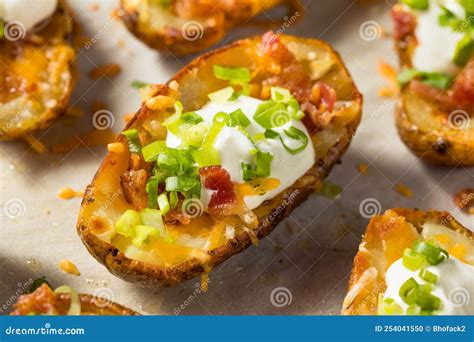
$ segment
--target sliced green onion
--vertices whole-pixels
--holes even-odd
[[[176,191],[173,191],[169,193],[169,201],[171,209],[175,209],[177,205],[178,201],[178,195]]]
[[[166,142],[164,141],[156,141],[147,145],[142,148],[142,153],[145,161],[149,162],[154,161],[156,161],[159,154],[165,152],[167,149]]]
[[[192,155],[199,167],[203,167],[217,165],[221,165],[220,157],[219,152],[217,149],[212,146],[208,146],[194,151],[193,150]]]
[[[386,298],[381,301],[379,298],[378,313],[380,315],[400,315],[404,312],[402,308],[394,299],[390,298]]]
[[[186,147],[200,147],[204,139],[204,138],[208,131],[208,123],[203,122],[196,125],[180,125],[178,136],[181,140],[182,144]]]
[[[199,180],[196,179],[183,176],[174,176],[172,177],[168,177],[166,180],[166,191],[170,192],[174,191],[185,192],[190,192],[188,191],[199,189],[199,195],[200,193],[200,188],[201,184]]]
[[[211,102],[216,103],[224,103],[228,101],[234,93],[234,89],[231,87],[227,87],[225,88],[208,94],[208,96]]]
[[[221,111],[221,112],[216,113],[214,117],[213,118],[213,122],[223,123],[227,123],[229,120],[229,115],[226,113]]]
[[[287,145],[282,137],[280,135],[280,140],[284,147],[289,153],[294,154],[295,154],[305,149],[308,144],[309,140],[308,136],[301,130],[300,130],[293,126],[292,126],[288,129],[283,132],[290,138],[294,140],[296,140],[300,142],[299,146],[295,148],[292,148]]]
[[[251,123],[250,121],[241,109],[237,109],[229,114],[229,126],[240,126],[245,128],[249,126]]]
[[[130,82],[132,83],[130,84],[133,88],[140,89],[145,87],[149,85],[150,84],[142,81],[135,80],[137,81]]]
[[[421,308],[417,305],[415,304],[413,304],[409,306],[406,311],[407,315],[420,315],[422,312]]]
[[[163,215],[161,211],[156,209],[152,209],[148,208],[149,209],[143,209],[139,212],[141,217],[141,220],[144,225],[160,228],[164,227],[162,216]]]
[[[443,249],[439,247],[434,245],[434,242],[428,242],[420,240],[415,242],[413,247],[413,251],[419,254],[424,255],[429,264],[436,265],[449,258],[448,252]]]
[[[69,293],[70,295],[70,306],[67,314],[76,316],[81,314],[81,306],[80,297],[77,291],[77,290],[74,289],[68,286],[63,285],[54,290],[55,293]]]
[[[415,271],[427,265],[427,263],[426,259],[423,255],[413,252],[413,250],[409,248],[406,248],[403,253],[402,261],[403,265],[403,266],[412,271]]]
[[[342,191],[343,190],[341,186],[325,181],[324,181],[322,186],[320,190],[318,192],[319,195],[329,198],[333,199],[337,197]]]
[[[250,69],[243,67],[226,67],[218,65],[213,65],[214,76],[219,79],[223,80],[234,81],[238,81],[249,82],[251,78]]]
[[[168,200],[168,197],[166,193],[163,193],[158,196],[158,205],[162,215],[166,215],[169,212],[170,208],[170,204]]]
[[[270,129],[266,129],[264,133],[264,137],[268,139],[276,139],[280,137],[279,133],[276,132]]]
[[[133,153],[140,153],[141,151],[141,144],[138,132],[138,130],[134,128],[133,129],[129,129],[120,133],[123,135],[127,138],[128,143],[129,151]]]
[[[118,220],[116,221],[114,226],[117,233],[126,237],[133,237],[133,228],[134,226],[142,224],[141,217],[137,211],[133,210],[126,210]]]
[[[438,277],[437,275],[425,269],[420,269],[419,276],[422,279],[430,283],[435,284],[437,283]]]
[[[202,147],[206,148],[211,146],[213,145],[215,140],[222,129],[225,125],[225,123],[224,122],[214,121],[203,141],[202,146]]]
[[[148,180],[146,186],[146,191],[148,195],[147,198],[148,208],[155,209],[157,208],[158,204],[158,199],[157,201],[158,195],[158,187],[159,183],[157,177],[151,176]]]
[[[270,176],[271,172],[271,162],[274,156],[270,153],[257,150],[256,154],[256,158],[255,167],[250,164],[243,162],[241,163],[243,178],[245,181],[249,181],[255,178],[265,178]]]
[[[424,311],[434,311],[439,309],[440,307],[441,302],[440,298],[428,292],[424,291],[418,291],[418,295],[416,299],[416,304]]]
[[[397,75],[397,79],[400,85],[403,86],[405,85],[415,78],[420,78],[422,82],[431,86],[441,89],[447,89],[451,84],[453,79],[452,76],[446,75],[440,73],[432,72],[424,72],[419,70],[413,69],[404,69]]]
[[[415,304],[416,302],[418,289],[419,285],[414,278],[409,278],[408,280],[403,283],[399,290],[399,294],[402,299],[403,299],[405,303],[409,304]]]
[[[45,276],[35,279],[25,292],[26,293],[28,294],[33,292],[44,284],[45,284],[52,289],[52,287],[50,283],[47,280]]]
[[[161,236],[160,232],[156,227],[144,225],[138,225],[133,228],[133,237],[132,242],[135,246],[140,247],[144,243],[148,242],[150,236],[157,238],[160,238]]]
[[[197,124],[203,121],[203,119],[201,116],[194,112],[187,112],[181,115],[181,119],[186,123],[195,124]]]
[[[277,102],[279,102],[288,103],[292,97],[290,91],[287,89],[279,87],[271,87],[271,99]]]
[[[401,0],[402,3],[414,9],[419,10],[427,10],[429,7],[429,0]]]
[[[468,33],[457,43],[453,59],[453,62],[460,67],[462,67],[467,64],[468,60],[470,59],[474,52],[474,41],[471,35],[471,34]]]
[[[256,122],[260,124],[263,128],[269,129],[282,126],[291,120],[291,116],[287,109],[283,103],[272,100],[267,101],[263,102],[257,107],[256,112],[253,117]]]

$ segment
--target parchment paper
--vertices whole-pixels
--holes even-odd
[[[393,121],[394,100],[378,97],[377,92],[384,83],[377,72],[377,62],[382,59],[396,66],[396,59],[390,39],[384,36],[391,30],[388,12],[391,4],[384,1],[301,1],[305,11],[303,19],[282,29],[286,33],[327,40],[339,51],[365,98],[363,122],[348,151],[329,177],[329,181],[343,186],[343,193],[334,201],[315,195],[303,204],[266,239],[229,260],[211,273],[209,291],[203,294],[198,288],[199,278],[172,288],[153,291],[143,289],[114,277],[87,252],[76,233],[75,224],[81,199],[63,200],[56,195],[64,185],[81,191],[90,182],[106,151],[106,147],[88,148],[80,145],[65,155],[37,154],[21,142],[0,143],[0,203],[1,209],[0,252],[0,314],[8,313],[10,305],[32,280],[44,274],[55,287],[67,283],[82,292],[103,296],[145,314],[339,314],[352,262],[370,214],[394,207],[404,206],[453,211],[452,194],[473,184],[474,170],[464,168],[452,169],[427,166],[416,159],[399,140]],[[78,54],[80,77],[70,105],[84,109],[86,115],[80,118],[65,117],[37,136],[46,145],[62,141],[69,135],[82,135],[91,130],[91,104],[97,100],[104,102],[115,117],[114,132],[122,129],[124,113],[135,112],[139,105],[138,91],[129,86],[135,80],[158,83],[164,82],[193,57],[177,58],[171,54],[155,52],[136,40],[122,25],[111,18],[110,11],[118,5],[118,1],[77,1],[69,1],[87,37],[95,38],[89,49],[82,48]],[[92,81],[86,76],[90,70],[103,63],[119,63],[124,70],[116,77]],[[264,32],[264,28],[240,28],[231,32],[221,45],[239,38]],[[76,277],[62,272],[58,267],[60,259],[69,259],[79,267],[82,276]],[[413,198],[405,198],[392,189],[400,181],[414,191]],[[456,213],[456,217],[467,226],[474,227],[473,218]],[[368,175],[363,175],[355,169],[358,163],[369,164]],[[363,200],[372,205],[360,210]],[[99,4],[99,10],[91,11],[91,4]],[[272,18],[285,12],[277,10]]]

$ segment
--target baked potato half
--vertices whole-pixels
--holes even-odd
[[[85,294],[79,294],[73,289],[63,285],[54,291],[48,284],[44,283],[31,293],[22,295],[19,297],[14,310],[10,315],[137,315],[139,314],[129,309],[105,299]]]
[[[429,1],[429,8],[415,9],[403,4],[396,4],[392,10],[392,15],[395,27],[394,32],[395,46],[399,57],[401,69],[399,76],[401,90],[395,116],[396,125],[400,138],[415,155],[427,162],[440,165],[455,166],[474,166],[474,41],[469,32],[470,22],[473,14],[456,2],[449,3]],[[464,12],[465,18],[457,15]]]
[[[200,0],[178,0],[170,1],[148,0],[121,0],[121,18],[131,33],[150,47],[159,51],[168,50],[177,55],[184,55],[198,52],[215,44],[221,40],[232,27],[248,23],[251,18],[268,9],[289,1],[285,0],[222,1]]]
[[[72,37],[73,23],[71,15],[64,2],[60,1],[54,14],[32,30],[25,32],[25,27],[20,23],[5,24],[5,31],[0,41],[0,57],[2,61],[0,68],[0,78],[1,82],[0,93],[0,140],[9,140],[19,138],[28,133],[45,128],[65,111],[75,81],[74,68],[75,52],[70,43]]]
[[[474,270],[474,233],[460,224],[447,212],[430,211],[426,212],[416,209],[397,209],[388,210],[382,215],[373,217],[369,223],[354,261],[347,294],[343,302],[342,314],[351,315],[396,314],[436,314],[436,310],[443,310],[440,314],[473,314],[473,304],[457,302],[472,290],[472,278]],[[429,283],[437,299],[423,292],[411,299],[425,299],[429,304],[440,305],[437,309],[425,311],[415,307],[402,308],[398,306],[406,306],[399,297],[394,303],[392,298],[388,299],[392,294],[403,296],[398,284],[402,284],[410,277],[420,283],[420,288]],[[463,269],[466,273],[456,273],[456,267]],[[434,256],[435,262],[425,262]],[[383,306],[390,307],[385,312]],[[404,297],[403,301],[411,301]]]
[[[143,104],[125,130],[109,148],[109,153],[85,193],[78,219],[77,231],[90,253],[116,276],[145,287],[171,286],[201,274],[205,275],[213,268],[270,233],[291,211],[322,185],[323,180],[347,148],[361,118],[362,98],[338,54],[322,41],[269,33],[262,36],[242,40],[199,57],[181,70],[167,84],[148,86]],[[206,161],[202,165],[201,154],[191,154],[199,166],[197,180],[201,182],[201,198],[189,197],[191,185],[177,197],[170,192],[175,177],[158,186],[158,205],[155,201],[157,194],[152,188],[153,178],[168,172],[170,165],[179,165],[181,175],[186,172],[185,163],[192,162],[186,154],[180,162],[165,162],[172,150],[174,156],[185,152],[169,149],[169,142],[178,135],[183,141],[193,136],[205,121],[196,120],[209,114],[210,107],[217,112],[199,150],[204,152]],[[298,119],[267,118],[263,124],[294,124],[293,132],[307,132],[301,137],[304,144],[286,155],[277,139],[279,127],[255,135],[256,115],[268,105],[284,116],[285,110],[277,100],[265,100],[276,96],[294,103]],[[137,217],[136,210],[153,215],[158,207],[164,217],[145,218],[140,224],[154,225],[162,220],[154,237],[151,229],[140,238],[129,224]],[[232,118],[241,123],[233,126],[237,135],[253,136],[248,140],[223,140],[232,125],[227,119]],[[184,126],[184,134],[175,131],[176,115],[181,118],[194,118],[199,124]],[[249,152],[257,159],[255,168],[244,162],[247,151],[238,150],[250,142]],[[261,150],[260,142],[272,143],[275,148],[273,156]],[[160,145],[166,151],[150,159],[147,153]],[[213,189],[207,205],[203,190]],[[226,126],[215,136],[215,128],[220,125]],[[214,147],[208,148],[207,143],[215,138]],[[237,161],[237,172],[229,165]],[[142,153],[136,153],[138,145],[142,145]],[[257,137],[264,139],[252,146]],[[279,168],[281,179],[274,176]],[[244,174],[244,181],[234,181]],[[276,139],[264,140],[268,134]],[[247,198],[257,200],[252,205]],[[151,160],[154,166],[147,165],[147,160]],[[123,232],[130,228],[132,235]],[[188,185],[196,183],[187,179]]]

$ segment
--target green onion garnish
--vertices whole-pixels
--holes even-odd
[[[421,10],[427,10],[429,7],[429,0],[401,0],[401,4],[402,3],[414,9]]]
[[[207,146],[198,150],[192,151],[192,155],[199,167],[204,167],[216,165],[220,165],[221,164],[219,152],[217,149],[212,146]]]
[[[156,141],[147,145],[142,148],[142,153],[145,161],[149,162],[154,161],[156,161],[159,154],[164,152],[168,149],[165,141]]]
[[[134,226],[142,224],[141,217],[137,211],[133,210],[126,210],[118,220],[116,221],[114,226],[117,233],[126,237],[133,237],[133,228]]]
[[[403,86],[410,82],[412,80],[416,78],[420,78],[422,82],[431,86],[441,89],[447,89],[451,85],[453,78],[450,76],[439,73],[433,72],[425,72],[414,69],[404,69],[398,74],[397,79],[400,85]]]
[[[215,77],[222,80],[233,81],[238,81],[249,82],[251,78],[250,72],[248,68],[240,67],[226,67],[218,65],[213,65],[213,70]]]
[[[231,87],[227,87],[223,89],[207,94],[211,102],[216,103],[224,103],[228,101],[232,96],[235,90]]]
[[[276,139],[280,137],[280,135],[276,132],[270,129],[266,129],[264,133],[264,137],[268,139]]]
[[[378,308],[378,312],[376,312],[380,315],[400,315],[404,312],[403,311],[402,307],[391,298],[387,298],[383,299],[383,295],[381,295],[379,299]]]
[[[244,128],[248,127],[251,123],[250,121],[240,108],[238,109],[233,112],[231,112],[228,116],[228,121],[229,119],[228,125],[232,127],[237,126],[244,127]]]
[[[415,304],[416,302],[417,294],[417,290],[419,286],[419,285],[414,278],[409,278],[408,280],[403,283],[399,290],[399,294],[402,299],[403,299],[405,303],[410,304]]]
[[[27,294],[31,293],[33,292],[44,284],[48,285],[51,289],[53,289],[49,282],[47,280],[45,276],[35,279],[25,292]]]
[[[146,186],[146,191],[148,195],[148,208],[155,209],[157,208],[158,204],[158,187],[159,181],[158,183],[158,178],[154,176],[153,176],[148,179]]]
[[[144,82],[140,81],[136,81],[138,80],[131,82],[130,85],[134,88],[139,89],[145,87],[149,85],[149,83]]]
[[[249,181],[256,178],[262,178],[269,177],[271,173],[271,162],[274,156],[270,153],[257,150],[255,155],[256,157],[255,168],[250,164],[243,162],[241,164],[244,181]]]
[[[337,197],[342,191],[343,190],[341,186],[325,181],[324,181],[322,186],[320,190],[318,192],[319,195],[329,198],[333,199]]]
[[[468,33],[457,43],[453,60],[454,63],[459,66],[462,67],[467,64],[468,60],[470,59],[474,52],[474,41],[471,34],[469,33]]]
[[[435,285],[439,277],[437,275],[423,268],[424,269],[420,269],[419,273],[419,277],[424,280]]]
[[[412,271],[415,271],[427,265],[427,263],[426,259],[423,255],[416,253],[411,249],[410,248],[406,248],[403,253],[403,254],[402,260],[403,266]]]
[[[178,201],[178,195],[176,191],[171,191],[169,195],[169,199],[170,207],[173,209],[175,209],[177,205]]]
[[[182,114],[181,118],[185,123],[196,124],[197,124],[203,121],[202,117],[196,113],[194,112],[187,112]]]
[[[268,100],[259,104],[253,118],[258,123],[264,128],[269,129],[282,126],[291,120],[291,116],[287,109],[283,103],[272,100]]]
[[[123,135],[127,138],[128,143],[129,151],[133,153],[140,153],[141,151],[141,144],[138,132],[138,130],[133,128],[134,129],[129,129],[120,133]]]
[[[170,208],[170,204],[168,200],[168,197],[166,193],[163,193],[158,196],[158,206],[160,210],[162,215],[165,215],[169,212]]]
[[[277,102],[279,102],[288,103],[292,97],[290,92],[288,89],[277,87],[272,87],[271,90],[271,99]]]
[[[413,251],[419,254],[424,255],[429,264],[436,265],[449,258],[448,252],[441,248],[435,245],[434,242],[428,242],[419,240],[415,242],[413,247]]]
[[[293,148],[287,145],[282,137],[280,135],[280,140],[284,147],[289,153],[294,154],[295,154],[305,149],[308,144],[309,139],[307,135],[302,131],[293,126],[286,130],[284,130],[285,135],[294,140],[296,140],[300,142],[299,146],[295,148]]]

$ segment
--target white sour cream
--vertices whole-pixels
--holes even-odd
[[[439,276],[437,282],[433,287],[432,294],[441,299],[441,309],[434,313],[441,315],[474,315],[474,267],[462,262],[451,255],[448,259],[437,265],[427,267],[427,270]],[[390,266],[385,275],[385,281],[388,286],[383,298],[392,298],[402,307],[405,313],[408,306],[399,295],[399,290],[403,283],[412,277],[420,284],[427,283],[418,276],[419,271],[411,271],[403,266],[402,259],[399,259]]]
[[[454,74],[458,72],[458,67],[453,63],[453,59],[457,43],[463,38],[464,34],[461,32],[455,32],[449,26],[444,27],[439,24],[439,17],[442,12],[440,6],[443,5],[456,15],[463,19],[465,18],[465,11],[461,4],[456,0],[432,0],[428,10],[422,11],[416,11],[417,21],[417,25],[415,33],[418,43],[413,55],[412,62],[414,68],[422,71]]]
[[[32,29],[37,24],[51,16],[56,9],[59,0],[40,0],[42,1],[34,0],[0,0],[0,18],[6,22],[16,21],[21,23],[27,31]]]
[[[247,196],[243,199],[250,209],[254,209],[266,200],[270,199],[293,184],[297,179],[306,173],[313,165],[315,161],[314,148],[306,128],[302,122],[296,120],[292,120],[282,126],[273,130],[280,133],[292,126],[303,131],[308,137],[309,141],[305,149],[293,155],[286,150],[279,140],[273,139],[264,140],[258,144],[259,149],[271,153],[273,157],[270,177],[279,179],[281,185],[263,195]],[[220,153],[222,167],[227,170],[232,181],[236,183],[244,183],[241,162],[252,163],[255,158],[248,152],[254,148],[251,142],[238,128],[225,126],[215,139],[214,146]],[[262,101],[258,99],[246,96],[241,96],[236,100],[220,104],[209,103],[196,112],[205,121],[211,123],[218,112],[230,113],[240,108],[252,123],[246,129],[250,136],[258,133],[262,133],[266,130],[252,119],[258,106]],[[166,143],[168,147],[179,147],[181,142],[178,137],[168,132]],[[213,192],[203,188],[201,196],[201,200],[206,208]]]

